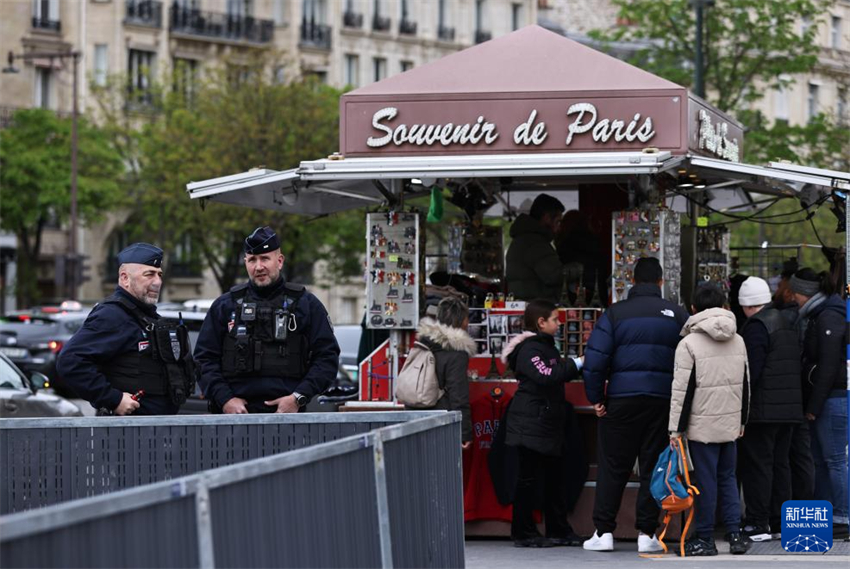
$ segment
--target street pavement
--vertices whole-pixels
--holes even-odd
[[[652,564],[671,564],[684,565],[690,568],[731,566],[755,569],[772,565],[789,568],[812,564],[818,569],[825,568],[848,569],[850,565],[850,543],[836,547],[834,554],[820,555],[795,555],[787,554],[730,556],[727,543],[718,541],[719,556],[704,558],[681,558],[673,554],[655,558],[643,558],[638,556],[636,541],[616,541],[614,552],[595,552],[585,551],[580,547],[562,547],[542,549],[514,548],[512,542],[504,539],[498,540],[471,539],[466,541],[466,569],[512,569],[526,567],[541,569],[555,568],[562,569],[580,564],[590,566],[623,569],[646,567]]]

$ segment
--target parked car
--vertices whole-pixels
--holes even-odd
[[[0,354],[4,354],[17,366],[27,373],[38,372],[48,377],[54,389],[61,395],[68,397],[76,396],[71,390],[64,386],[56,373],[56,359],[63,346],[82,325],[87,317],[89,309],[70,312],[61,311],[55,312],[35,310],[14,313],[0,317]]]
[[[334,333],[340,348],[340,364],[350,380],[356,382],[359,370],[359,363],[357,360],[362,329],[360,325],[338,325],[334,327]]]
[[[50,385],[48,378],[39,372],[34,372],[28,377],[6,356],[0,353],[0,418],[49,417],[60,417],[83,416],[82,411],[75,405],[63,397],[50,393],[44,388]]]

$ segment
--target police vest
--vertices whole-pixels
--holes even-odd
[[[118,355],[100,368],[112,386],[124,392],[134,393],[139,390],[144,390],[147,395],[168,396],[174,404],[181,405],[194,390],[197,370],[192,356],[187,327],[183,324],[167,319],[150,317],[131,301],[118,294],[114,294],[103,301],[103,304],[115,304],[120,306],[134,318],[143,329],[146,344],[140,344],[138,349]]]
[[[301,380],[307,373],[309,361],[309,347],[305,329],[297,314],[297,306],[305,290],[302,285],[286,283],[276,295],[266,299],[258,297],[246,283],[232,288],[230,294],[235,306],[223,344],[222,357],[222,373],[225,378],[256,377],[276,377],[292,380]]]

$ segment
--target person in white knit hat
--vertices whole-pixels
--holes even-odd
[[[746,519],[743,534],[754,541],[768,541],[781,530],[780,510],[783,502],[791,498],[791,480],[789,456],[793,425],[803,419],[802,403],[800,349],[795,331],[780,311],[767,305],[771,302],[771,292],[766,281],[757,277],[750,277],[742,284],[739,294],[739,302],[747,318],[741,330],[748,356],[752,395],[748,425],[738,445],[739,472],[744,492]]]

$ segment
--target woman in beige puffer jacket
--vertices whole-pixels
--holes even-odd
[[[685,544],[684,556],[709,556],[718,554],[713,535],[718,501],[731,554],[744,554],[748,546],[740,531],[741,513],[736,476],[736,439],[742,435],[748,412],[749,387],[747,355],[744,341],[736,332],[736,321],[733,313],[723,308],[726,301],[725,295],[715,287],[702,286],[694,294],[694,315],[688,319],[681,333],[684,337],[676,349],[669,424],[671,437],[687,434],[696,485],[700,492],[695,499],[696,519],[694,536]]]

